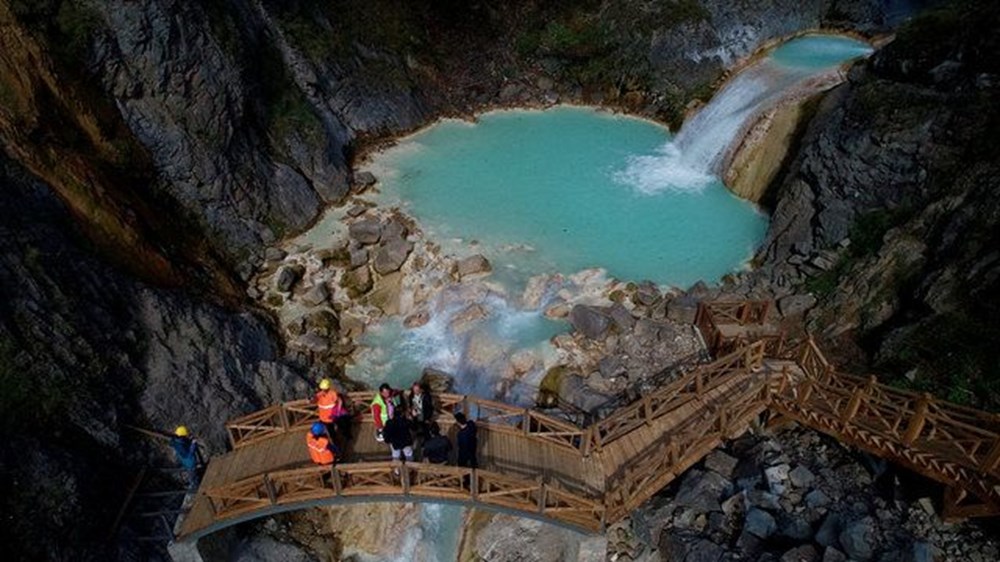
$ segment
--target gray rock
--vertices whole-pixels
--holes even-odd
[[[442,393],[450,392],[453,386],[454,376],[447,372],[429,367],[426,367],[422,372],[420,382],[428,387],[432,395],[438,395]]]
[[[371,273],[367,265],[353,269],[344,274],[341,284],[355,298],[368,292],[373,288],[373,281]]]
[[[729,498],[722,502],[721,507],[723,513],[728,516],[732,516],[738,513],[742,513],[746,508],[746,498],[744,492],[738,492],[729,497]]]
[[[800,465],[789,472],[788,477],[791,484],[797,488],[802,488],[809,487],[815,480],[815,476],[807,467]]]
[[[731,478],[738,461],[737,459],[719,450],[714,450],[705,458],[705,467],[727,478]]]
[[[698,306],[698,299],[690,296],[681,296],[670,300],[667,306],[667,318],[676,322],[686,324],[694,324]]]
[[[840,545],[844,552],[849,558],[862,561],[870,560],[873,556],[878,538],[875,522],[872,517],[865,517],[845,525],[839,536]]]
[[[355,173],[352,184],[355,189],[359,191],[362,191],[372,186],[377,182],[377,178],[371,172],[365,171]]]
[[[374,218],[367,218],[350,224],[348,231],[349,237],[364,245],[369,245],[377,243],[381,237],[382,233],[382,227],[379,221]]]
[[[820,560],[820,556],[814,546],[806,544],[808,545],[802,545],[789,550],[782,555],[779,562],[817,562]]]
[[[318,283],[311,288],[301,297],[301,301],[306,305],[312,307],[319,306],[326,303],[329,297],[329,291],[325,283]]]
[[[382,239],[387,240],[397,238],[404,238],[408,235],[409,231],[406,225],[397,217],[393,216],[383,227],[382,234]]]
[[[747,492],[747,497],[750,505],[771,511],[777,511],[781,509],[780,501],[778,496],[767,491],[754,489]]]
[[[369,249],[362,247],[354,247],[349,250],[350,261],[349,264],[350,268],[357,268],[368,263],[369,257]]]
[[[778,535],[794,542],[804,542],[810,540],[813,536],[813,529],[809,522],[800,515],[789,514],[782,512],[778,518]]]
[[[330,349],[330,338],[319,334],[315,332],[308,332],[294,340],[296,346],[314,353],[324,353]]]
[[[646,306],[653,306],[663,297],[656,285],[645,281],[644,283],[640,284],[634,294],[637,303]]]
[[[363,214],[367,211],[368,207],[361,205],[356,204],[350,207],[345,211],[348,217],[355,218]]]
[[[794,294],[783,298],[778,301],[778,310],[782,316],[791,317],[799,315],[804,313],[815,306],[817,302],[816,298],[810,294]]]
[[[465,258],[457,262],[455,270],[459,278],[464,278],[472,275],[488,273],[492,271],[492,267],[489,261],[481,254],[476,254]]]
[[[677,505],[688,507],[698,512],[721,511],[720,498],[728,492],[731,487],[731,483],[719,474],[712,472],[701,471],[694,469],[687,472],[678,489],[674,501]]]
[[[595,340],[603,339],[607,334],[613,320],[601,309],[593,306],[585,305],[575,305],[570,312],[569,319],[575,330],[581,333],[587,338]]]
[[[283,250],[279,248],[274,247],[270,247],[265,250],[264,255],[265,261],[280,261],[284,259],[288,254]]]
[[[383,275],[399,270],[413,249],[412,243],[399,238],[393,238],[381,246],[376,253],[373,262],[373,267],[378,274]]]
[[[611,378],[619,375],[626,369],[623,361],[618,355],[609,355],[601,359],[598,364],[598,368],[601,375],[606,378]]]
[[[783,494],[787,487],[790,469],[789,464],[782,464],[772,467],[766,468],[764,472],[766,481],[771,492],[779,496]]]
[[[841,552],[837,549],[832,547],[826,547],[823,553],[822,562],[847,562],[848,558]]]
[[[830,503],[829,497],[821,490],[817,489],[810,492],[804,498],[807,506],[814,509],[828,506]]]
[[[615,324],[621,332],[626,332],[632,329],[635,323],[635,319],[629,311],[620,303],[615,303],[608,309],[608,313],[611,317]]]
[[[305,268],[300,265],[281,266],[275,278],[275,287],[278,291],[287,293],[291,291],[297,282],[301,279],[305,272]]]
[[[659,550],[666,560],[675,560],[687,562],[719,562],[723,557],[725,553],[724,549],[711,541],[675,531],[664,532],[659,545]]]
[[[744,530],[749,533],[761,539],[766,539],[772,535],[777,529],[777,524],[773,516],[769,513],[763,510],[755,508],[751,508],[747,513],[744,524]]]
[[[834,513],[830,513],[824,520],[817,532],[814,538],[815,542],[820,545],[826,547],[840,547],[839,534],[841,530],[841,518],[839,514]]]

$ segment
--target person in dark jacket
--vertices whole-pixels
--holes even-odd
[[[411,432],[411,427],[402,408],[396,408],[391,419],[385,425],[383,432],[383,437],[390,445],[393,460],[399,460],[401,456],[404,456],[406,461],[413,461],[413,438]]]
[[[438,423],[431,421],[428,426],[429,438],[423,443],[423,458],[432,463],[439,464],[445,464],[449,461],[452,445],[449,439],[445,436],[441,435],[441,431]]]
[[[459,429],[456,440],[458,455],[457,464],[461,467],[477,468],[477,447],[478,445],[476,424],[472,420],[468,420],[463,413],[456,413],[454,416]]]
[[[427,439],[429,426],[434,417],[434,409],[433,400],[427,388],[419,383],[412,384],[409,402],[409,417],[419,440]]]
[[[174,437],[171,440],[171,445],[174,450],[180,465],[184,469],[189,490],[196,490],[199,484],[199,476],[198,471],[200,463],[199,459],[198,444],[196,440],[190,437],[187,427],[182,425],[176,428]]]

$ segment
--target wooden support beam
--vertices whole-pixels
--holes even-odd
[[[1000,437],[996,437],[993,444],[980,466],[980,470],[985,473],[992,473],[1000,467]]]
[[[269,503],[274,506],[277,502],[277,495],[275,487],[273,482],[268,474],[264,474],[263,479],[264,486],[268,497]]]
[[[342,485],[341,481],[340,474],[336,465],[331,465],[331,481],[334,492],[336,496],[342,496]]]

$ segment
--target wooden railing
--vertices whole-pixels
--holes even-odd
[[[549,416],[532,409],[513,406],[499,402],[465,395],[443,394],[435,396],[435,408],[439,416],[447,416],[460,411],[479,424],[485,425],[492,431],[522,434],[530,438],[571,449],[580,450],[586,445],[585,430],[569,422]],[[317,420],[315,405],[307,400],[298,400],[274,405],[262,410],[230,421],[226,425],[232,447],[236,449],[255,444],[263,440],[305,427]],[[375,392],[369,391],[346,393],[346,405],[354,415],[365,416]]]
[[[505,509],[550,519],[591,532],[601,529],[604,523],[604,509],[600,498],[585,497],[538,479],[530,480],[484,470],[422,463],[393,462],[354,463],[335,465],[331,467],[313,466],[270,472],[253,476],[222,487],[204,490],[217,518],[224,519],[272,507],[314,500],[363,496],[375,498],[388,496],[401,498],[460,501]]]
[[[929,395],[902,390],[877,383],[875,377],[866,378],[836,372],[811,340],[805,345],[799,361],[800,374],[783,373],[772,391],[770,407],[778,412],[846,442],[895,461],[931,478],[956,484],[975,493],[983,500],[1000,503],[1000,416],[976,410],[933,398]]]
[[[772,301],[704,301],[699,304],[695,320],[695,325],[701,334],[707,349],[714,355],[726,354],[754,341],[765,341],[769,356],[776,356],[781,353],[784,339],[780,331],[776,332],[772,335],[753,334],[750,338],[742,333],[726,336],[721,327],[728,326],[750,327],[762,328],[770,325],[767,323]]]
[[[642,426],[651,424],[661,417],[675,410],[687,402],[704,396],[719,385],[736,376],[746,373],[760,370],[763,363],[765,342],[756,342],[713,362],[698,368],[667,385],[620,409],[614,414],[595,423],[587,429],[587,434],[592,443],[586,450],[598,450]]]

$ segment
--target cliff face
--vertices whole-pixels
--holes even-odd
[[[1000,337],[994,323],[1000,308],[1000,268],[997,187],[1000,66],[996,63],[998,10],[959,2],[957,6],[933,12],[901,30],[896,40],[850,74],[850,80],[824,100],[802,143],[802,149],[780,188],[772,228],[758,258],[768,273],[789,286],[805,280],[804,288],[820,298],[819,306],[807,316],[810,328],[862,361],[868,359],[904,386],[933,390],[961,402],[997,408],[997,353]]]

